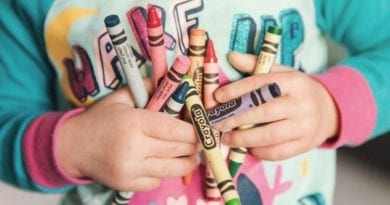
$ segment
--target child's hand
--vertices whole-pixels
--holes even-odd
[[[256,158],[267,160],[282,160],[292,157],[310,150],[318,146],[328,139],[337,135],[338,127],[338,112],[335,104],[332,98],[325,88],[318,82],[306,74],[294,70],[280,65],[274,65],[270,74],[260,74],[248,77],[225,86],[216,91],[215,97],[218,102],[223,103],[243,95],[264,85],[274,82],[278,83],[282,92],[282,96],[258,107],[252,108],[246,112],[240,114],[227,119],[217,124],[215,129],[222,131],[230,131],[223,134],[222,142],[233,147],[247,147]],[[233,52],[229,54],[229,60],[239,71],[251,73],[256,63],[256,56]],[[245,130],[230,130],[248,124],[266,123],[270,122],[269,124]]]
[[[199,162],[196,154],[200,151],[192,125],[163,113],[152,112],[140,109],[135,109],[128,89],[126,88],[117,91],[98,102],[82,113],[67,120],[59,131],[57,146],[57,153],[59,161],[66,172],[74,177],[87,177],[121,191],[144,191],[153,189],[158,187],[161,179],[169,177],[178,177],[186,175],[195,169]]]

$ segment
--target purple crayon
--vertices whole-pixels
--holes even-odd
[[[159,112],[163,107],[165,103],[168,99],[178,87],[183,77],[188,70],[191,64],[190,60],[187,56],[181,55],[176,58],[174,63],[169,71],[168,71],[153,95],[149,103],[147,104],[146,109],[149,110]]]
[[[239,98],[237,98],[226,103],[220,105],[212,109],[207,111],[207,115],[209,119],[211,124],[213,125],[219,122],[232,116],[236,115],[249,109],[253,107],[258,106],[274,99],[281,96],[280,88],[277,83],[271,83],[255,90]]]
[[[164,40],[164,33],[162,24],[160,18],[157,13],[157,9],[152,5],[148,10],[148,22],[147,26],[148,36],[150,48],[150,53],[153,71],[153,83],[155,87],[157,87],[165,75],[168,67],[166,57],[166,52]]]

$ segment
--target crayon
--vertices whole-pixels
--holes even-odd
[[[128,82],[127,82],[130,89],[135,102],[136,107],[140,108],[144,108],[148,100],[148,93],[140,73],[137,66],[136,59],[129,43],[123,26],[120,21],[119,16],[115,15],[110,15],[105,18],[104,21],[117,54],[121,65]]]
[[[202,87],[204,63],[204,57],[206,50],[206,41],[207,37],[205,31],[201,29],[192,29],[190,34],[189,45],[188,55],[191,60],[191,66],[188,72],[189,75],[192,79],[195,84],[195,85],[200,96],[202,96]]]
[[[131,199],[134,194],[133,192],[125,192],[117,191],[114,196],[112,203],[112,205],[127,205],[128,203]]]
[[[109,33],[112,43],[113,44],[126,78],[127,79],[127,83],[134,99],[135,105],[138,108],[144,108],[148,100],[148,93],[137,65],[136,59],[127,38],[123,25],[121,24],[119,16],[115,15],[110,15],[105,18],[104,21],[106,27]],[[112,204],[127,204],[131,199],[133,195],[133,192],[124,192],[116,191],[113,200]]]
[[[174,117],[177,117],[179,114],[184,105],[185,101],[185,96],[189,86],[188,82],[183,82],[179,87],[173,94],[167,102],[164,107],[164,113],[166,113]],[[183,79],[189,78],[188,76],[184,76]]]
[[[214,134],[213,129],[208,119],[200,97],[196,90],[194,83],[191,79],[186,79],[190,86],[188,91],[187,91],[185,104],[187,109],[190,114],[191,119],[195,128],[195,130],[203,148],[204,153],[207,161],[214,175],[217,182],[218,187],[226,205],[240,205],[241,203],[236,189],[231,177],[228,169],[222,156],[215,137]]]
[[[205,31],[201,29],[192,29],[190,33],[189,44],[188,55],[191,61],[191,66],[188,72],[188,74],[192,79],[195,85],[200,96],[202,96],[203,76],[204,57],[206,49],[205,47],[207,35],[206,37],[206,31]],[[184,175],[183,181],[185,185],[189,185],[191,182],[192,177],[192,173],[189,174],[185,176]],[[189,119],[189,113],[185,111],[184,115],[184,119],[187,120]]]
[[[267,30],[265,37],[262,47],[257,60],[256,66],[254,70],[253,74],[265,73],[269,73],[275,60],[282,33],[282,29],[278,27],[269,26],[268,31]]]
[[[210,109],[218,105],[218,102],[214,98],[214,94],[215,90],[219,87],[219,69],[218,60],[215,53],[213,42],[212,40],[208,40],[206,44],[206,54],[204,60],[204,64],[203,87],[203,101],[205,109]],[[206,188],[206,196],[208,200],[219,201],[221,198],[220,192],[219,192],[215,178],[212,172],[208,163],[206,163],[206,178],[205,182]],[[215,138],[220,139],[219,132],[215,130]],[[220,146],[220,140],[218,140],[218,146]]]
[[[220,105],[212,109],[207,111],[207,114],[211,124],[213,125],[223,120],[248,110],[253,107],[258,106],[272,100],[273,99],[281,96],[280,88],[277,83],[272,83],[263,86],[247,94]]]
[[[156,88],[165,75],[167,71],[168,67],[167,63],[164,36],[164,32],[161,20],[157,13],[157,9],[152,5],[148,10],[148,18],[147,27],[148,35],[150,50],[150,55],[152,64],[153,74],[153,83]]]
[[[175,90],[176,90],[180,83],[183,77],[188,70],[191,63],[191,62],[188,57],[183,55],[179,55],[175,60],[170,70],[168,71],[153,95],[149,103],[147,104],[146,109],[153,111],[160,112],[163,107],[165,103]]]
[[[270,26],[265,36],[264,42],[262,46],[261,50],[256,63],[256,66],[252,75],[264,73],[269,73],[275,60],[278,49],[278,46],[281,38],[282,28]],[[247,150],[245,147],[237,147],[231,149],[229,156],[229,169],[233,177],[241,165],[245,161],[245,157]],[[237,128],[240,130],[248,129],[253,127],[256,125],[244,125]]]

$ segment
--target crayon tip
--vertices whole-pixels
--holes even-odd
[[[192,178],[192,174],[193,173],[189,174],[183,177],[183,181],[185,186],[187,186],[191,184]]]
[[[184,81],[190,79],[190,76],[187,74],[185,74],[182,79],[182,81]]]
[[[158,15],[157,13],[157,9],[153,6],[152,6],[148,8],[148,21],[147,23],[148,27],[153,28],[155,28],[161,26],[161,20]]]
[[[229,170],[232,177],[234,177],[238,170],[241,165],[242,164],[231,160],[229,162]]]
[[[172,66],[173,69],[174,67],[176,71],[180,73],[185,74],[188,70],[190,68],[191,62],[190,58],[184,55],[179,55],[175,60]]]
[[[241,202],[239,198],[234,198],[236,199],[232,199],[226,202],[225,201],[225,205],[241,205]]]
[[[206,54],[204,62],[207,63],[217,63],[218,61],[218,60],[215,53],[214,44],[212,40],[208,40],[207,43]]]
[[[189,83],[187,82],[183,82],[180,86],[174,93],[172,96],[172,98],[176,101],[180,103],[184,103],[185,101],[185,99],[186,93],[189,88]]]
[[[119,16],[117,15],[110,15],[106,17],[105,16],[104,22],[107,28],[108,27],[113,27],[119,24],[120,22]]]
[[[277,35],[282,35],[282,28],[275,26],[269,26],[268,30],[267,31],[267,32]]]
[[[201,29],[192,29],[190,35],[199,36],[205,36],[206,34],[205,30]]]

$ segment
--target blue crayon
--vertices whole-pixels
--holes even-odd
[[[187,82],[183,82],[179,87],[173,94],[169,100],[167,102],[164,107],[164,112],[174,117],[178,116],[183,107],[184,106],[186,93],[189,88],[189,83]],[[188,77],[183,77],[185,78],[189,77],[187,76]]]

